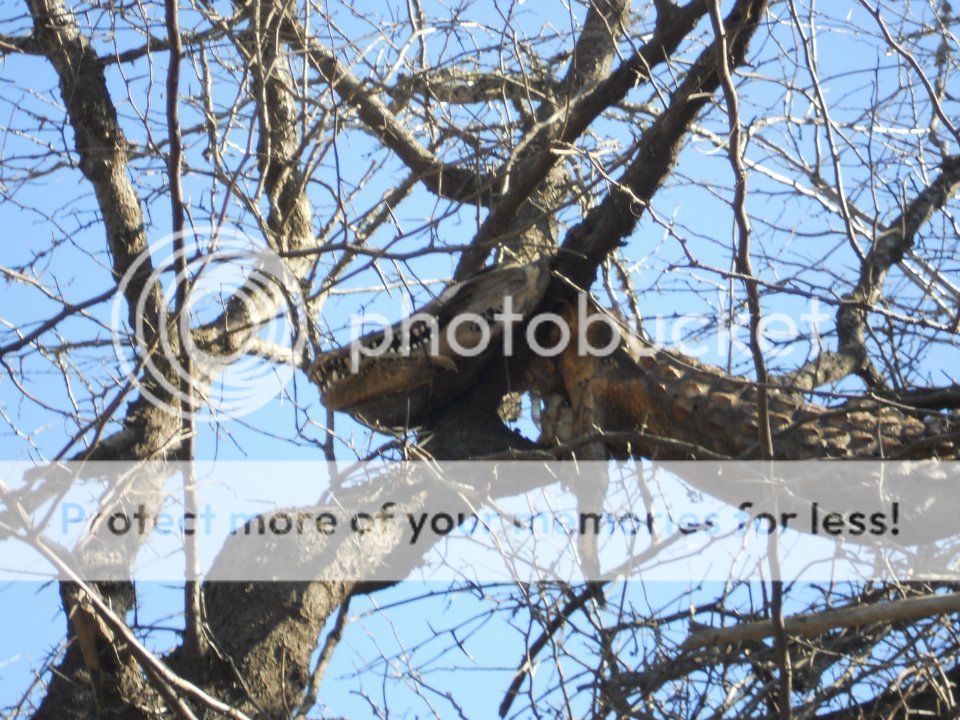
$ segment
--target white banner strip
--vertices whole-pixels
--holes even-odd
[[[35,580],[59,576],[49,558],[55,554],[85,580],[183,581],[185,543],[195,543],[206,579],[236,581],[395,580],[562,582],[636,578],[690,582],[771,579],[770,549],[776,549],[783,581],[960,580],[960,493],[960,463],[922,462],[891,462],[449,463],[369,464],[342,468],[323,463],[199,462],[191,465],[107,463],[35,467],[18,463],[0,463],[0,581]],[[183,484],[191,476],[196,486],[197,508],[183,508]]]

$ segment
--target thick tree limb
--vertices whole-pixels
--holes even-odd
[[[615,249],[633,230],[640,216],[673,167],[693,121],[701,109],[709,103],[720,82],[717,66],[719,43],[715,41],[699,55],[676,90],[671,94],[667,108],[642,135],[633,161],[602,203],[588,213],[583,222],[569,231],[562,245],[556,264],[557,271],[574,287],[589,288],[599,266],[608,253]],[[743,62],[749,42],[761,21],[767,5],[766,0],[738,0],[724,22],[731,67]],[[557,292],[568,292],[558,285]]]
[[[29,4],[35,20],[35,36],[60,76],[61,89],[75,134],[81,169],[95,189],[107,231],[108,242],[114,262],[114,276],[120,278],[146,248],[146,235],[138,198],[127,174],[125,140],[107,90],[102,66],[64,6],[56,0],[35,0]],[[271,240],[278,249],[297,250],[313,242],[310,211],[303,194],[304,184],[299,173],[289,171],[299,149],[299,139],[288,128],[296,127],[294,111],[279,80],[265,82],[266,112],[274,114],[261,136],[261,167],[272,205],[268,224],[275,235]],[[98,445],[98,455],[127,459],[148,459],[170,447],[170,437],[176,434],[177,419],[143,398],[130,405],[124,431]],[[77,645],[72,645],[62,663],[63,675],[56,675],[41,711],[55,717],[84,712],[83,679],[76,674],[83,666],[75,660]],[[231,300],[223,317],[206,330],[223,339],[225,346],[235,346],[246,335],[235,332],[238,325],[255,334],[260,318],[271,316],[274,307],[261,307],[264,293],[251,294],[261,301],[255,309],[248,300]],[[146,289],[143,280],[153,271],[148,262],[126,289],[131,314],[136,313],[141,293],[151,292],[151,301],[146,304],[148,326],[156,330],[162,301],[155,287]],[[308,262],[293,263],[295,269],[306,270]],[[224,334],[216,332],[217,327],[233,330]],[[128,605],[133,596],[126,595]]]
[[[8,54],[18,53],[39,55],[43,53],[37,44],[35,37],[33,35],[23,36],[12,36],[4,34],[0,34],[0,56]]]
[[[54,68],[59,79],[61,93],[74,134],[80,170],[93,187],[106,231],[107,242],[112,258],[114,279],[122,278],[147,249],[147,240],[140,200],[129,178],[126,141],[106,85],[103,69],[88,39],[81,34],[74,18],[61,0],[28,0],[27,5],[34,21],[33,36],[38,47]],[[92,680],[96,675],[96,654],[84,653],[82,664],[77,658],[82,646],[73,643],[60,665],[69,674],[56,674],[38,716],[65,714],[65,707],[79,708],[71,700],[77,696],[83,697],[83,670]],[[146,340],[152,343],[158,331],[163,300],[157,288],[146,288],[145,281],[152,269],[148,260],[125,288],[129,319],[133,325],[141,312]],[[129,425],[139,431],[131,435],[131,449],[149,457],[159,447],[165,447],[169,437],[176,434],[176,419],[156,408],[141,406]],[[128,608],[133,596],[122,588],[112,588],[111,598],[123,612]],[[94,623],[90,623],[91,643],[109,642]],[[108,703],[114,711],[123,706],[124,698],[111,693]],[[104,685],[119,684],[124,668],[116,667],[117,677],[106,677]],[[136,694],[137,682],[132,677],[124,688],[132,695]]]
[[[507,193],[517,180],[516,173],[523,171],[530,159],[552,151],[544,144],[545,136],[535,134],[536,127],[542,127],[558,114],[558,109],[584,90],[595,86],[606,78],[615,56],[620,38],[626,33],[630,0],[595,0],[590,3],[564,78],[560,83],[559,92],[545,96],[539,104],[533,118],[537,125],[514,149],[510,157],[498,174]],[[570,180],[568,170],[561,162],[553,166],[522,202],[499,243],[498,259],[524,262],[534,260],[545,254],[554,254],[557,245],[559,225],[556,214],[570,198]],[[456,279],[463,279],[458,268]]]
[[[858,627],[874,623],[893,623],[956,612],[960,611],[960,593],[939,594],[824,611],[808,615],[791,616],[785,619],[785,628],[788,634],[794,636],[817,636],[838,628]],[[764,620],[723,628],[715,628],[699,630],[691,634],[681,646],[684,650],[764,639],[773,636],[774,630],[772,621]]]
[[[62,96],[74,134],[80,170],[93,187],[101,213],[112,258],[114,278],[120,279],[148,247],[140,200],[130,180],[127,159],[127,141],[118,121],[116,111],[108,92],[102,66],[88,39],[81,34],[74,18],[61,0],[28,0],[27,4],[34,21],[33,40],[57,72]],[[152,269],[148,261],[126,289],[132,321],[144,288],[142,282]],[[155,291],[143,308],[154,331],[161,299]]]
[[[887,399],[908,406],[923,409],[939,410],[944,409],[960,409],[960,385],[955,384],[947,387],[916,388],[878,393],[879,398]]]
[[[648,78],[653,68],[668,59],[706,11],[706,0],[692,0],[689,4],[666,15],[659,15],[653,37],[598,85],[578,96],[548,119],[541,121],[523,142],[543,149],[512,173],[510,186],[498,200],[474,237],[472,250],[464,253],[454,276],[462,278],[478,272],[490,250],[508,230],[521,206],[557,163],[560,156],[552,149],[574,142],[604,110],[618,102],[639,82]]]
[[[449,104],[471,104],[497,101],[505,98],[518,102],[542,99],[556,94],[558,88],[545,78],[530,77],[524,74],[510,75],[493,72],[475,71],[451,67],[419,72],[411,75],[402,75],[392,87],[388,87],[383,90],[393,98],[397,108],[405,108],[413,96],[426,97]]]

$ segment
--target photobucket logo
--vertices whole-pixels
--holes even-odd
[[[508,295],[481,311],[455,314],[442,328],[437,316],[427,313],[415,313],[392,325],[386,317],[378,314],[351,317],[352,339],[349,345],[348,372],[358,373],[365,358],[408,357],[424,353],[434,358],[443,356],[474,357],[486,353],[494,339],[502,339],[504,356],[511,357],[515,352],[515,333],[526,318],[515,310],[513,297]],[[583,356],[604,357],[612,354],[627,337],[622,327],[614,318],[592,306],[587,295],[578,295],[575,338],[568,321],[556,313],[539,313],[530,318],[524,329],[524,339],[528,348],[540,357],[554,357],[566,351],[574,341],[577,354]],[[376,324],[380,329],[361,335],[362,329]],[[639,347],[639,353],[653,353],[653,348]],[[604,326],[608,332],[592,332],[595,326]]]
[[[250,414],[279,397],[294,371],[293,364],[265,357],[260,348],[286,348],[284,358],[301,357],[307,339],[306,310],[299,282],[276,253],[262,242],[223,227],[193,229],[182,234],[182,250],[175,250],[175,234],[162,238],[137,257],[120,280],[112,309],[113,346],[121,369],[150,403],[178,416],[185,400],[191,417],[197,420],[236,418]],[[186,280],[188,290],[182,310],[175,318],[173,312],[178,285]],[[126,321],[128,302],[134,302],[130,322]],[[183,365],[184,354],[190,359],[190,373]],[[191,390],[184,394],[182,381]],[[130,292],[137,293],[132,301],[127,297]],[[182,259],[185,271],[179,271]]]
[[[554,313],[539,313],[528,319],[523,335],[527,348],[539,357],[555,357],[573,346],[578,356],[607,357],[624,345],[634,357],[651,356],[661,349],[670,348],[697,359],[713,355],[718,359],[730,354],[749,358],[747,316],[737,315],[724,325],[714,316],[645,317],[646,339],[640,339],[582,293],[577,298],[576,319],[573,323]],[[349,358],[336,368],[336,374],[360,372],[364,359],[397,357],[402,358],[425,354],[433,358],[474,357],[485,353],[494,339],[503,343],[503,355],[514,356],[518,329],[526,318],[515,310],[512,296],[505,296],[496,304],[477,312],[467,312],[455,315],[442,326],[437,316],[427,313],[415,313],[392,325],[386,317],[378,314],[351,317],[352,339],[349,345]],[[819,347],[822,323],[830,317],[813,297],[798,318],[782,311],[762,316],[759,329],[761,349],[771,358],[779,358],[803,349],[795,341],[807,335],[814,347]],[[715,331],[703,333],[707,339],[691,343],[689,336],[692,330],[711,328]],[[380,329],[360,335],[372,324]]]

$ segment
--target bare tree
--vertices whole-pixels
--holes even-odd
[[[2,335],[4,455],[45,465],[65,461],[178,461],[253,453],[324,460],[657,459],[955,459],[960,434],[955,371],[960,315],[955,191],[960,188],[956,16],[947,0],[809,2],[800,0],[591,0],[576,4],[402,2],[359,8],[350,3],[25,0],[0,14],[4,133],[0,187],[9,238],[4,246]],[[466,581],[444,590],[366,580],[200,583],[188,544],[181,627],[166,647],[137,621],[137,586],[67,577],[59,584],[67,634],[10,717],[291,717],[324,712],[324,677],[353,634],[403,608],[467,598],[437,635],[395,653],[375,647],[353,679],[372,716],[389,715],[387,695],[367,696],[364,683],[382,682],[411,713],[449,717],[503,716],[864,718],[956,715],[960,668],[956,597],[938,585],[865,583],[796,588],[779,581],[671,589],[669,602],[648,596],[642,583],[483,585]],[[499,334],[491,352],[404,361],[370,355],[347,377],[349,315],[405,305],[394,320],[426,306],[444,324],[457,313],[500,310],[494,297],[516,297],[523,318],[550,311],[575,330],[577,294],[590,291],[631,337],[606,361],[573,353],[542,358],[520,332],[518,352],[504,359]],[[202,310],[190,305],[191,282],[205,265],[230,261],[232,234],[259,239],[276,263]],[[424,556],[386,535],[315,550],[310,561],[320,566],[415,568]],[[279,395],[237,420],[229,399],[230,370],[251,356],[274,372],[294,369]],[[480,625],[497,636],[499,653],[470,660],[491,707],[471,710],[453,672],[433,674],[437,663],[469,658]],[[59,492],[41,479],[15,492],[1,485],[0,539]],[[802,316],[814,305],[827,318],[820,333],[775,336],[764,323],[773,312]],[[374,504],[384,487],[357,483],[331,489],[331,503]],[[399,482],[389,488],[405,513],[429,503],[424,485]],[[521,489],[491,483],[474,489],[480,501],[496,501]],[[162,472],[137,489],[156,507],[164,500]],[[595,563],[595,538],[584,536],[584,564]],[[585,506],[603,501],[600,487],[578,499]],[[291,332],[264,337],[280,317]],[[703,362],[689,348],[710,343]]]

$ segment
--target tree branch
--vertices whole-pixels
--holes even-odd
[[[891,267],[901,261],[906,253],[915,245],[917,234],[924,223],[945,206],[947,202],[960,188],[960,156],[950,156],[943,159],[938,176],[912,200],[901,213],[876,234],[870,250],[862,262],[858,281],[852,292],[845,296],[837,312],[838,351],[834,352],[827,351],[781,379],[782,383],[806,391],[831,382],[836,382],[856,372],[865,372],[868,383],[876,389],[882,389],[883,383],[872,367],[866,345],[867,309],[880,301],[884,282]]]
[[[792,636],[817,636],[838,628],[858,627],[875,623],[893,623],[952,613],[960,611],[960,592],[940,595],[934,595],[824,611],[812,614],[792,616],[785,619],[785,631]],[[689,636],[681,646],[685,650],[759,640],[773,636],[775,629],[770,619],[723,628],[714,628],[698,630]]]
[[[653,68],[668,59],[706,11],[706,0],[693,0],[673,14],[658,17],[653,37],[603,81],[572,100],[570,104],[539,123],[528,135],[520,145],[530,144],[543,149],[511,174],[510,185],[491,210],[472,241],[473,248],[463,254],[454,276],[461,279],[482,269],[487,255],[500,236],[509,231],[514,218],[521,206],[558,161],[560,156],[554,149],[574,142],[604,110],[620,101],[640,82],[649,78]]]
[[[590,211],[582,222],[570,230],[562,245],[555,267],[569,287],[588,288],[602,260],[632,232],[640,216],[673,167],[693,121],[701,109],[711,101],[711,97],[720,84],[717,68],[719,43],[715,41],[702,51],[679,86],[671,95],[667,109],[644,132],[638,144],[635,158],[601,204]],[[738,0],[724,22],[731,65],[735,67],[744,61],[748,44],[761,21],[767,6],[766,0]],[[556,284],[558,293],[570,292]],[[691,12],[692,3],[684,9]],[[658,31],[651,43],[657,42]]]
[[[492,178],[478,177],[474,171],[440,161],[428,149],[421,145],[407,128],[380,99],[366,88],[363,81],[353,75],[333,53],[309,35],[296,19],[287,14],[282,23],[281,38],[306,57],[310,63],[330,85],[342,101],[353,108],[362,122],[413,171],[419,174],[420,181],[432,192],[441,197],[459,201],[487,205],[492,199]]]

